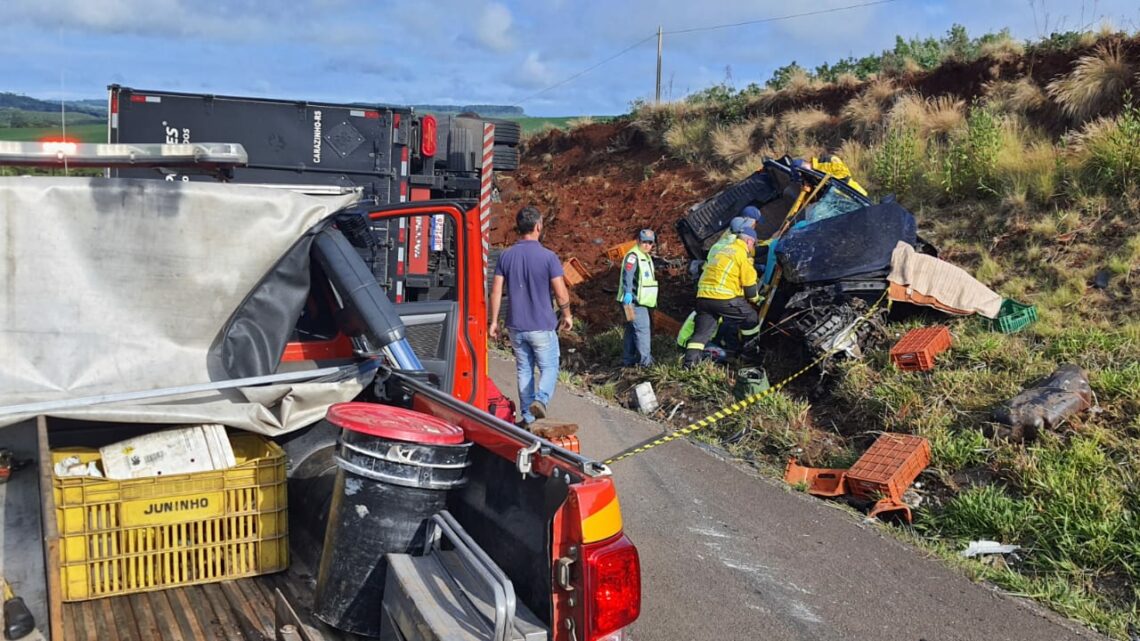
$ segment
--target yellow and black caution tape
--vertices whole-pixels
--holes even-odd
[[[790,383],[824,361],[842,350],[840,346],[851,336],[862,323],[867,321],[887,297],[886,289],[877,301],[862,315],[856,321],[840,340],[835,341],[836,346],[818,357],[809,364],[767,389],[744,398],[684,427],[672,432],[648,439],[630,447],[605,460],[607,466],[701,430],[740,412],[781,390]]]

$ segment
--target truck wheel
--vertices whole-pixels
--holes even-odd
[[[493,158],[494,170],[507,172],[516,170],[519,166],[520,158],[518,149],[514,147],[495,145]]]
[[[517,146],[521,140],[521,127],[518,122],[502,119],[487,119],[486,121],[495,125],[495,145]]]
[[[479,147],[476,143],[474,133],[468,128],[461,126],[453,126],[451,129],[446,164],[447,169],[454,172],[471,172],[477,170],[476,159],[476,154]]]

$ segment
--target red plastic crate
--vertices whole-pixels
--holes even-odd
[[[890,349],[890,357],[892,362],[898,369],[906,371],[925,371],[934,368],[936,356],[950,347],[952,339],[949,330],[943,326],[913,329],[906,334]]]
[[[850,494],[866,498],[879,498],[888,497],[901,501],[902,494],[930,463],[931,450],[927,440],[917,436],[887,433],[880,436],[846,473],[847,488]]]

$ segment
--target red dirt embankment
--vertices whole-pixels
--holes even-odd
[[[545,231],[542,242],[564,260],[575,256],[592,272],[592,278],[574,288],[575,313],[599,330],[620,322],[616,300],[617,267],[606,257],[606,249],[632,239],[641,228],[653,228],[658,236],[657,255],[667,259],[683,258],[684,252],[673,226],[680,215],[691,205],[711,195],[713,189],[700,172],[647,147],[626,120],[579,127],[568,133],[555,130],[528,143],[518,171],[497,177],[502,202],[494,205],[492,244],[505,247],[515,241],[513,222],[518,209],[534,204],[545,216]],[[682,285],[663,269],[657,275],[663,281],[661,310],[676,316],[686,313],[691,301],[691,287]]]

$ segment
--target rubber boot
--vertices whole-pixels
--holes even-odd
[[[682,364],[687,367],[696,366],[699,362],[702,354],[702,350],[696,349],[686,349]]]

